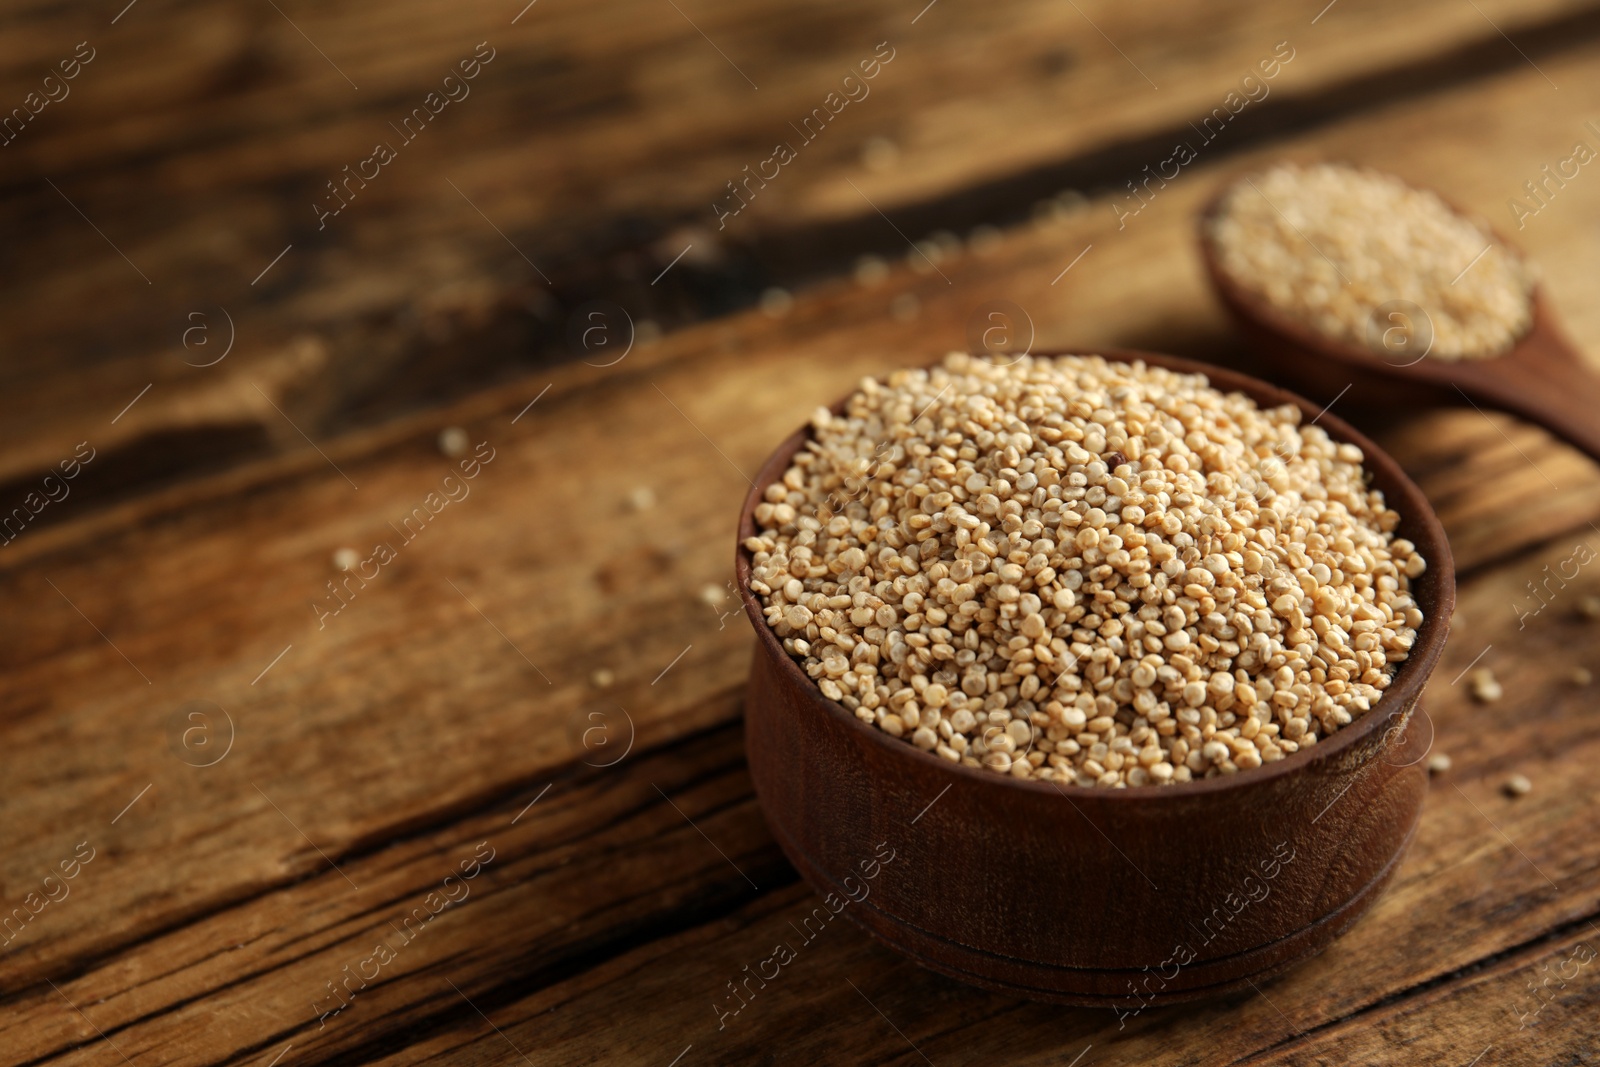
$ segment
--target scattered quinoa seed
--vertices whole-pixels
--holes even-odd
[[[727,596],[727,592],[724,587],[713,583],[707,583],[700,588],[699,597],[705,603],[713,607],[719,606]]]
[[[857,259],[854,270],[854,277],[856,282],[863,287],[872,287],[884,281],[890,273],[889,265],[880,257],[872,255],[865,255]]]
[[[759,301],[761,310],[771,318],[781,318],[787,315],[793,307],[794,299],[788,290],[777,287],[772,287],[763,291]]]
[[[349,571],[355,568],[360,561],[360,553],[353,548],[343,547],[338,549],[333,553],[332,562],[336,569],[342,571]]]
[[[1059,210],[1063,210],[1070,214],[1084,210],[1090,206],[1090,199],[1082,192],[1075,189],[1067,189],[1058,193],[1054,198]]]
[[[969,233],[967,240],[967,246],[973,253],[981,256],[989,254],[999,249],[1004,244],[1004,236],[1002,231],[998,228],[989,224],[980,224]]]
[[[893,141],[881,136],[873,136],[864,142],[861,149],[861,162],[866,169],[874,173],[883,173],[893,169],[899,158],[899,149]]]
[[[635,325],[634,336],[635,343],[642,347],[649,347],[659,342],[663,335],[663,331],[659,323],[652,319],[642,319]]]
[[[591,684],[596,688],[606,689],[615,683],[615,674],[611,669],[602,667],[592,671],[589,676]]]
[[[929,239],[926,238],[913,244],[906,254],[906,264],[915,274],[932,274],[937,268],[937,264],[945,258],[945,251]]]
[[[891,317],[900,322],[908,322],[915,321],[920,313],[920,300],[915,293],[905,292],[894,297],[889,306]]]
[[[1600,595],[1592,594],[1586,594],[1579,601],[1577,607],[1578,613],[1583,619],[1591,621],[1600,620]]]
[[[1527,795],[1532,790],[1532,783],[1527,777],[1521,774],[1511,774],[1503,784],[1503,789],[1510,797],[1519,797]]]
[[[958,235],[948,230],[939,230],[930,235],[927,241],[943,255],[947,257],[956,257],[961,255],[965,249],[964,243]]]
[[[1589,685],[1593,680],[1592,672],[1587,668],[1579,666],[1572,669],[1568,676],[1570,683],[1576,686],[1581,687]]]
[[[1422,308],[1432,325],[1432,343],[1426,354],[1444,360],[1483,358],[1505,353],[1531,326],[1533,277],[1527,264],[1478,224],[1458,213],[1434,193],[1414,188],[1395,176],[1338,164],[1297,165],[1284,163],[1239,182],[1226,192],[1219,211],[1207,231],[1220,265],[1230,277],[1288,315],[1323,334],[1365,345],[1384,332],[1371,330],[1375,311],[1395,300]]]
[[[452,458],[459,458],[467,454],[470,444],[470,439],[464,428],[451,426],[441,431],[437,441],[439,449],[445,456]]]
[[[1447,772],[1451,769],[1452,763],[1451,757],[1442,752],[1433,754],[1429,757],[1427,768],[1431,774],[1442,774]]]
[[[641,486],[631,490],[627,497],[627,504],[632,511],[639,512],[646,511],[654,507],[656,503],[656,497],[653,491],[649,487]]]
[[[1499,700],[1503,695],[1503,688],[1489,667],[1480,667],[1471,671],[1468,676],[1469,686],[1472,697],[1481,703],[1491,703]]]
[[[1315,744],[1373,708],[1410,652],[1423,619],[1410,585],[1427,567],[1412,543],[1394,534],[1401,519],[1367,483],[1360,448],[1334,440],[1289,405],[1264,410],[1242,394],[1223,394],[1200,376],[1092,356],[1022,357],[1003,368],[958,352],[933,368],[864,379],[839,416],[819,408],[808,441],[755,508],[750,589],[760,599],[766,623],[823,693],[864,721],[944,760],[1018,777],[1112,787],[1157,785],[1250,770]]]

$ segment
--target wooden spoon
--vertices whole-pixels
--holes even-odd
[[[1264,297],[1245,287],[1223,268],[1210,236],[1210,223],[1220,212],[1230,184],[1210,201],[1200,216],[1200,252],[1211,284],[1240,330],[1276,376],[1291,380],[1300,390],[1331,401],[1347,389],[1359,387],[1358,401],[1381,404],[1462,403],[1496,407],[1538,423],[1600,462],[1600,379],[1562,330],[1540,285],[1532,289],[1532,325],[1507,353],[1488,358],[1447,360],[1412,351],[1420,341],[1412,313],[1416,307],[1381,307],[1392,327],[1381,336],[1395,341],[1394,351],[1386,352],[1321,333],[1270,304]],[[1492,229],[1490,235],[1514,254],[1522,253]]]

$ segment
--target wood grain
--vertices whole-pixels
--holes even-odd
[[[662,113],[725,131],[759,126],[768,111],[715,115],[655,101],[681,84],[703,104],[741,94],[735,74],[667,10],[607,24],[552,4],[551,35],[505,49],[517,83],[428,151],[437,153],[318,256],[278,263],[267,291],[234,301],[278,247],[299,174],[340,160],[351,118],[326,100],[349,89],[270,8],[244,14],[142,0],[116,29],[148,13],[198,31],[156,42],[156,18],[112,65],[17,141],[144,267],[162,269],[159,302],[65,204],[18,192],[9,268],[46,249],[46,265],[5,291],[10,489],[87,437],[104,450],[104,484],[67,501],[0,553],[0,589],[15,608],[0,621],[0,900],[11,910],[85,840],[97,854],[0,954],[6,1062],[119,1063],[95,1027],[138,1063],[307,1062],[507,1062],[627,1062],[765,1062],[923,1062],[963,1062],[1119,1062],[1402,1060],[1420,1047],[1465,1064],[1489,1042],[1542,1062],[1581,1059],[1594,986],[1576,985],[1502,1046],[1494,1003],[1536,963],[1584,938],[1597,898],[1594,695],[1563,680],[1575,663],[1600,671],[1574,605],[1597,585],[1587,568],[1534,617],[1529,591],[1595,533],[1597,469],[1529,424],[1490,412],[1341,413],[1376,432],[1436,502],[1464,571],[1462,617],[1427,704],[1455,769],[1435,783],[1412,854],[1378,909],[1323,956],[1246,1000],[1129,1018],[1021,1005],[945,982],[887,954],[841,923],[807,948],[796,971],[719,1032],[711,998],[815,904],[773,851],[740,769],[735,728],[751,638],[712,592],[732,578],[729,534],[749,471],[808,411],[861,377],[959,348],[980,302],[1008,299],[1032,315],[1039,347],[1126,344],[1239,362],[1191,252],[1190,214],[1217,181],[1277,153],[1355,158],[1430,182],[1489,214],[1577,138],[1600,80],[1600,50],[1580,32],[1542,45],[1515,18],[1583,28],[1581,7],[1485,8],[1539,64],[1488,64],[1489,73],[1199,165],[1120,231],[1107,196],[968,244],[929,271],[902,245],[887,279],[870,287],[834,273],[802,287],[782,318],[685,295],[678,327],[613,366],[532,367],[537,320],[528,266],[438,181],[448,173],[538,261],[549,215],[639,252],[626,269],[646,289],[657,230],[626,221],[662,180],[619,160],[743,158],[743,137],[676,126],[584,158],[618,172],[535,156],[614,115],[590,67],[685,44],[664,82],[624,106],[636,130]],[[920,71],[892,112],[948,129],[882,127],[902,145],[902,169],[861,186],[900,216],[1033,164],[992,112],[1015,108],[1047,163],[1099,151],[1020,99],[1041,82],[1037,71],[976,71],[957,62],[981,29],[999,46],[1028,36],[999,17],[959,8],[927,54],[950,62]],[[1305,98],[1366,72],[1425,70],[1436,49],[1506,43],[1470,8],[1341,3],[1316,28],[1365,19],[1295,59]],[[1235,9],[1205,20],[1187,8],[1130,58],[1212,71],[1152,93],[1101,130],[1160,131],[1233,76],[1231,63],[1301,11]],[[342,31],[372,14],[322,12],[285,7],[384,107],[400,106],[429,62],[456,54],[439,21],[396,9],[370,38]],[[318,1030],[311,998],[482,839],[507,850],[395,972]],[[1600,214],[1600,185],[1575,180],[1520,233],[1581,347],[1600,352],[1600,317],[1585,288],[1600,262],[1587,230]],[[173,362],[189,298],[241,310],[241,356],[204,370]],[[435,443],[454,424],[495,450],[463,500],[445,505],[409,543],[396,529],[455,466]],[[1099,35],[1078,26],[1065,85],[1111,108],[1130,77]],[[208,126],[179,129],[179,111],[144,113],[127,56],[195,47],[144,74],[181,102],[217,85]],[[335,549],[383,542],[398,552],[319,629]],[[794,190],[806,226],[878,219],[833,201],[860,142]],[[218,133],[231,106],[288,70],[294,127]],[[583,769],[586,731],[621,707],[633,718],[634,753],[609,771]],[[854,20],[774,83],[775,115],[856,44]],[[754,14],[688,8],[724,47],[765,39]],[[1477,706],[1452,681],[1480,654],[1505,682],[1505,702]],[[548,118],[550,139],[483,146],[513,105]],[[65,16],[44,6],[25,11],[27,55],[47,54]],[[1083,6],[1114,39],[1138,35],[1137,16]],[[210,744],[234,743],[216,766],[194,767],[197,707]],[[128,189],[179,189],[147,215],[132,210]],[[280,184],[239,191],[227,183],[282,165]],[[601,96],[529,99],[566,78]],[[1536,787],[1515,803],[1497,790],[1514,770]],[[1053,45],[1043,34],[1019,53],[1043,65]],[[110,418],[153,379],[153,389],[113,426]],[[577,194],[606,189],[590,214]]]
[[[98,960],[79,972],[11,999],[0,1032],[5,1063],[94,1061],[105,1054],[93,1026],[105,1032],[130,1059],[180,1047],[193,1062],[221,1063],[293,1042],[302,1061],[393,1043],[397,1021],[419,1034],[474,1012],[461,997],[503,999],[502,978],[516,974],[515,987],[528,991],[564,979],[622,951],[625,946],[705,922],[795,879],[762,829],[745,773],[740,732],[727,726],[676,745],[619,759],[626,722],[613,710],[608,723],[617,751],[595,743],[582,764],[480,803],[464,816],[447,813],[378,849],[341,859],[338,871],[312,852],[303,879],[276,891],[247,897]],[[115,857],[92,860],[79,875],[84,898],[94,896],[96,876],[112,876]],[[40,924],[72,923],[79,899],[73,894],[37,917]]]
[[[1566,604],[1533,622],[1548,662],[1505,651],[1486,656],[1510,694],[1502,704],[1476,704],[1451,680],[1486,643],[1506,650],[1519,640],[1511,613],[1496,611],[1519,589],[1525,571],[1567,558],[1568,546],[1483,573],[1464,589],[1464,610],[1475,618],[1425,697],[1437,735],[1435,749],[1453,756],[1452,770],[1434,778],[1419,833],[1394,883],[1374,910],[1321,956],[1254,991],[1208,1006],[1141,1010],[1132,998],[1122,1013],[1022,1003],[954,983],[910,964],[844,923],[832,922],[804,945],[795,927],[819,902],[801,886],[762,896],[721,921],[687,930],[489,1012],[497,1033],[473,1015],[379,1061],[386,1065],[466,1062],[509,1065],[521,1061],[512,1044],[541,1063],[667,1062],[692,1043],[683,1063],[811,1062],[1064,1064],[1091,1044],[1093,1062],[1111,1064],[1205,1064],[1286,1056],[1301,1063],[1467,1062],[1488,1043],[1508,1049],[1508,1063],[1582,1056],[1590,1039],[1583,1011],[1600,987],[1591,966],[1540,1014],[1535,1033],[1519,1035],[1510,1005],[1534,1003],[1521,985],[1538,961],[1565,959],[1570,944],[1600,942],[1591,930],[1600,883],[1600,844],[1589,830],[1600,809],[1585,767],[1600,754],[1592,694],[1550,674],[1549,661],[1594,662],[1593,624],[1577,621]],[[799,956],[731,1018],[718,1014],[740,1004],[726,988],[785,942]],[[1526,773],[1537,785],[1529,796],[1513,801],[1498,788],[1510,771]],[[1425,1061],[1412,1044],[1430,1027]],[[881,876],[916,877],[891,865]]]
[[[881,368],[883,358],[922,362],[930,352],[965,345],[968,322],[983,300],[1008,299],[1031,314],[1040,344],[1130,343],[1232,361],[1232,343],[1188,259],[1172,252],[1187,245],[1186,214],[1214,177],[1203,168],[1123,231],[1114,227],[1109,205],[1098,201],[1074,218],[1013,231],[995,248],[967,252],[943,268],[956,285],[906,267],[875,288],[829,282],[816,286],[788,319],[774,323],[752,314],[684,332],[665,347],[641,345],[630,362],[673,359],[707,345],[804,345],[822,361],[837,360],[837,348],[866,345],[885,353],[859,371]],[[1542,536],[1540,530],[1593,517],[1590,464],[1535,431],[1513,429],[1504,419],[1471,414],[1426,416],[1396,429],[1404,438],[1382,439],[1407,461],[1439,480],[1426,486],[1457,541],[1465,565]],[[1372,144],[1399,145],[1403,151],[1372,158],[1379,165],[1420,172],[1429,158],[1445,159],[1461,184],[1452,190],[1470,205],[1487,210],[1520,172],[1533,170],[1551,136],[1544,127],[1523,137],[1520,154],[1508,153],[1494,172],[1483,174],[1476,129],[1463,125],[1464,115],[1499,117],[1492,100],[1502,96],[1498,82],[1477,94],[1445,99],[1422,114],[1410,111],[1349,125],[1299,144],[1299,151],[1358,157]],[[181,396],[184,417],[200,423],[197,435],[177,438],[174,449],[203,457],[216,453],[216,425],[228,425],[234,411],[250,410],[259,434],[281,442],[280,447],[307,451],[306,441],[275,404],[293,409],[325,361],[325,348],[309,340],[283,349],[266,371],[226,363],[194,373],[210,375],[201,394]],[[1600,327],[1569,280],[1600,266],[1581,229],[1552,225],[1524,236],[1544,264],[1552,290],[1572,296],[1563,303],[1580,340],[1593,349]],[[45,513],[40,524],[94,508],[105,494],[115,503],[120,471],[89,470],[74,501]],[[1508,81],[1505,110],[1545,108],[1546,83],[1532,73]],[[160,432],[166,413],[149,404],[155,392],[121,421],[134,436]],[[1557,207],[1579,214],[1600,209],[1589,186],[1575,186]],[[896,298],[915,302],[917,322],[909,328],[885,313]],[[1090,258],[1054,286],[1047,282],[1088,245],[1098,245]],[[814,396],[835,394],[859,372],[852,370],[826,380]],[[1537,483],[1501,474],[1530,465],[1542,474]],[[6,487],[19,499],[33,484],[25,479]],[[428,420],[396,420],[400,436]],[[1575,115],[1549,115],[1555,128],[1578,121]],[[807,403],[801,400],[783,422],[799,421]],[[900,357],[908,336],[927,338]],[[1458,493],[1483,481],[1491,491]],[[1476,540],[1479,529],[1497,530],[1485,542]],[[352,442],[395,439],[367,434]],[[1459,466],[1462,455],[1484,467]],[[1271,377],[1271,368],[1245,365]]]
[[[1167,5],[1159,18],[1107,5],[1060,6],[1029,0],[989,12],[943,4],[918,19],[891,5],[779,4],[753,20],[737,4],[693,8],[694,25],[668,5],[632,0],[603,21],[570,4],[536,7],[514,26],[500,5],[357,7],[327,13],[144,0],[115,25],[41,5],[0,55],[4,99],[20,99],[76,40],[92,38],[99,55],[5,150],[12,247],[0,296],[8,448],[0,456],[0,483],[28,478],[85,436],[143,455],[115,481],[148,488],[302,442],[260,398],[258,385],[316,439],[460,395],[570,353],[566,323],[579,304],[602,295],[669,327],[752,303],[764,286],[838,273],[863,252],[904,252],[873,206],[892,212],[912,237],[985,223],[1013,224],[1063,190],[1122,189],[1286,40],[1296,56],[1208,153],[1229,154],[1284,129],[1523,64],[1487,18],[1538,59],[1600,34],[1600,10],[1575,0],[1483,5],[1483,14],[1444,0],[1399,9],[1373,0],[1347,0],[1314,25],[1301,10],[1240,3]],[[898,49],[871,92],[723,231],[710,204],[883,39]],[[310,205],[483,39],[498,51],[466,99],[454,104],[325,230]],[[866,166],[862,148],[875,137],[898,145],[893,164]],[[220,352],[227,313],[238,348],[219,368],[194,368]],[[654,286],[657,273],[692,242],[696,250]],[[153,391],[114,426],[109,420],[149,384]],[[762,86],[753,92],[719,48]]]
[[[406,424],[353,434],[323,449],[351,482],[311,451],[107,513],[106,521],[41,530],[14,541],[4,589],[30,612],[5,621],[7,776],[15,791],[2,869],[8,892],[98,826],[112,834],[122,872],[85,903],[82,923],[41,929],[12,981],[35,981],[99,944],[101,951],[305,873],[315,855],[250,784],[289,783],[305,800],[284,810],[334,858],[488,793],[509,789],[578,754],[566,727],[602,696],[629,708],[649,745],[725,718],[705,694],[732,691],[746,673],[747,644],[699,594],[731,579],[727,538],[749,472],[782,433],[858,377],[960,344],[968,302],[999,294],[1035,309],[1041,343],[1150,340],[1222,343],[1192,260],[1154,252],[1183,241],[1200,175],[1117,241],[1103,217],[1016,232],[999,252],[948,263],[950,282],[908,271],[869,291],[848,282],[818,286],[782,321],[751,313],[683,331],[609,369],[575,366],[550,373],[551,391],[513,423],[546,382],[515,383]],[[323,630],[311,603],[326,598],[334,550],[402,540],[394,528],[451,469],[432,444],[440,427],[458,422],[497,451],[462,502],[450,506]],[[1358,143],[1403,144],[1454,167],[1476,156],[1477,133],[1456,117],[1508,122],[1545,83],[1532,71],[1434,105],[1334,131],[1326,152]],[[174,715],[196,698],[214,701],[234,716],[241,737],[224,776],[201,777],[171,753]],[[1520,490],[1525,522],[1494,527],[1502,542],[1479,542],[1481,560],[1549,537],[1582,521],[1573,501],[1554,501],[1514,464],[1503,482]],[[1049,274],[1078,239],[1100,236],[1106,258],[1082,263],[1053,300]],[[893,292],[921,292],[927,309],[911,329],[884,313]],[[1595,69],[1585,54],[1546,69],[1579,90]],[[1570,265],[1596,253],[1550,230],[1555,262]],[[140,789],[155,784],[141,805],[160,819],[109,821]],[[656,510],[632,514],[625,501],[638,485],[654,491]],[[594,691],[587,676],[603,666],[618,675],[613,692]],[[187,887],[182,898],[152,890],[171,878]],[[1482,536],[1444,514],[1451,537]],[[1404,131],[1433,131],[1427,145]]]
[[[802,950],[796,969],[719,1030],[712,1003],[728,1004],[725,983],[762,958],[817,901],[790,879],[764,831],[740,763],[738,731],[724,730],[603,769],[578,769],[491,800],[478,811],[341,862],[356,891],[324,863],[292,888],[250,899],[104,959],[60,988],[129,1054],[180,1044],[200,1062],[226,1062],[291,1043],[315,1056],[378,1042],[405,1012],[408,1039],[439,1031],[392,1062],[427,1062],[431,1051],[475,1040],[486,1063],[518,1060],[447,987],[451,980],[538,1062],[648,1061],[645,1049],[696,1043],[716,1062],[746,1062],[778,1048],[798,1062],[871,1055],[909,1055],[840,978],[856,982],[930,1057],[1004,1055],[1011,1062],[1051,1063],[1089,1042],[1119,1050],[1110,1062],[1207,1063],[1218,1049],[1236,1054],[1307,1034],[1348,1032],[1331,1021],[1369,1012],[1416,985],[1442,991],[1474,986],[1481,957],[1503,963],[1551,956],[1543,930],[1583,927],[1600,881],[1600,853],[1588,827],[1598,812],[1583,769],[1600,744],[1586,709],[1593,697],[1516,655],[1487,657],[1515,698],[1508,706],[1473,704],[1451,680],[1482,642],[1506,647],[1518,634],[1509,612],[1496,611],[1531,571],[1570,555],[1566,545],[1487,573],[1472,584],[1465,607],[1477,618],[1429,695],[1438,749],[1454,756],[1454,768],[1435,782],[1419,837],[1394,887],[1371,915],[1322,957],[1250,997],[1207,1008],[1140,1012],[1120,1021],[1110,1013],[1018,1005],[928,974],[875,947],[852,926],[832,922]],[[334,1005],[324,985],[373,951],[370,946],[482,839],[497,852],[466,900],[400,956],[395,970],[319,1029],[310,1004]],[[88,1027],[45,988],[13,999],[5,1045],[23,1063],[83,1041],[82,1060],[101,1054]],[[1560,602],[1529,624],[1555,658],[1592,663],[1591,628]],[[1536,792],[1515,802],[1497,793],[1498,782],[1513,768],[1533,777]],[[1494,736],[1509,712],[1526,724],[1520,731]],[[627,1031],[600,1024],[605,1017],[636,1020]],[[762,888],[753,901],[739,869]],[[1550,1007],[1546,1029],[1559,1028],[1560,1012]],[[621,952],[628,942],[648,936],[645,948]],[[506,825],[537,796],[516,827]],[[227,1025],[201,1026],[214,1013]]]

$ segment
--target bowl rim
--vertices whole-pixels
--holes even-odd
[[[1215,293],[1226,303],[1244,310],[1253,318],[1309,352],[1399,380],[1414,379],[1437,386],[1450,386],[1459,378],[1462,368],[1508,360],[1535,334],[1550,327],[1553,312],[1541,278],[1528,253],[1479,213],[1468,211],[1442,191],[1397,172],[1344,159],[1329,158],[1306,161],[1286,158],[1241,170],[1220,183],[1204,202],[1195,217],[1196,235],[1202,265]],[[1496,243],[1519,260],[1529,272],[1529,323],[1506,350],[1479,356],[1426,360],[1427,353],[1414,363],[1395,367],[1359,342],[1327,334],[1282,310],[1225,268],[1212,230],[1230,194],[1249,178],[1265,174],[1270,168],[1287,163],[1302,167],[1323,164],[1395,178],[1413,190],[1434,195],[1454,214],[1480,228]]]
[[[1374,705],[1367,712],[1315,744],[1261,766],[1232,774],[1178,783],[1113,787],[1024,778],[951,762],[863,722],[839,702],[826,697],[783,646],[764,618],[758,598],[749,587],[753,558],[743,542],[756,532],[753,513],[767,486],[782,476],[793,456],[813,434],[809,422],[786,437],[761,466],[741,507],[734,570],[741,600],[766,655],[778,661],[776,669],[810,692],[826,712],[886,751],[956,776],[950,782],[967,779],[994,787],[1062,795],[1069,803],[1079,799],[1129,804],[1158,797],[1177,800],[1274,782],[1309,766],[1330,761],[1383,728],[1396,712],[1379,713],[1385,706],[1402,709],[1397,728],[1406,726],[1442,653],[1455,603],[1454,562],[1444,530],[1428,500],[1396,460],[1348,423],[1297,394],[1229,368],[1160,353],[1112,347],[1084,347],[1029,354],[1037,360],[1067,356],[1097,356],[1109,362],[1158,366],[1181,373],[1204,375],[1212,388],[1245,394],[1263,408],[1293,405],[1322,425],[1332,439],[1361,447],[1369,484],[1382,479],[1386,505],[1400,513],[1402,523],[1417,525],[1415,543],[1429,566],[1420,582],[1427,582],[1434,606],[1425,616],[1416,643]],[[829,408],[838,413],[855,393],[854,389]],[[921,366],[932,371],[943,359]],[[1421,603],[1415,584],[1411,596]]]

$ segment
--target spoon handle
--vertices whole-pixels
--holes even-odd
[[[1543,315],[1510,357],[1460,365],[1454,384],[1474,403],[1481,401],[1539,423],[1600,463],[1600,375],[1589,368],[1576,348],[1562,334],[1548,315]]]

